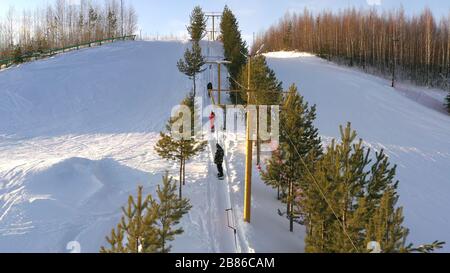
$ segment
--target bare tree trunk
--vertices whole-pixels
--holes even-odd
[[[289,217],[290,223],[290,232],[293,232],[294,230],[294,225],[293,227],[294,222],[294,218],[293,203],[293,198],[294,198],[293,194],[293,190],[294,186],[292,181],[291,183],[290,190],[290,207],[289,211],[290,211]]]
[[[193,94],[195,98],[196,95],[196,75],[194,75],[193,78]]]
[[[186,182],[185,178],[186,174],[184,173],[186,173],[185,168],[186,170],[186,161],[187,160],[183,159],[183,187],[185,184],[185,180]]]
[[[179,179],[179,197],[181,201],[182,197],[182,189],[183,183],[182,184],[183,179],[182,181],[183,177],[182,179],[183,173],[183,161],[181,158],[180,162]]]

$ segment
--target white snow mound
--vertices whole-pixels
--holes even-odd
[[[3,196],[4,205],[14,204],[1,220],[0,239],[0,251],[17,252],[64,252],[68,242],[75,240],[79,242],[84,250],[89,252],[98,250],[99,245],[105,245],[104,238],[120,219],[120,210],[115,209],[123,205],[129,194],[134,193],[139,185],[144,185],[149,192],[157,183],[150,183],[151,176],[146,173],[124,166],[111,159],[105,159],[96,161],[80,158],[70,158],[36,173],[30,173],[23,182],[22,187],[18,188],[11,198]],[[84,231],[92,229],[91,233]],[[93,237],[93,231],[97,236]]]

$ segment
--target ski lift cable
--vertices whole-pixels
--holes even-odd
[[[229,74],[229,78],[241,88],[245,90],[248,89],[243,86],[236,80],[230,75]]]
[[[319,192],[320,193],[335,217],[341,226],[346,236],[349,240],[352,245],[352,246],[358,253],[360,249],[358,249],[348,233],[344,225],[331,205],[331,204],[325,195],[322,189],[314,176],[303,159],[298,150],[296,146],[293,142],[291,138],[284,128],[283,130],[285,134],[289,140],[292,146],[294,147],[295,151],[299,157],[302,164],[305,168],[308,174],[312,179]],[[280,126],[282,126],[281,123]]]

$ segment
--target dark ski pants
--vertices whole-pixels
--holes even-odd
[[[219,177],[223,177],[224,176],[223,171],[223,165],[221,164],[217,164],[218,174]]]

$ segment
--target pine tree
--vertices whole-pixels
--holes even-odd
[[[403,214],[403,209],[395,207],[398,200],[394,187],[389,187],[385,192],[381,198],[378,207],[376,207],[373,213],[366,214],[364,217],[371,216],[368,224],[366,227],[367,229],[366,244],[371,241],[379,241],[383,251],[388,253],[401,251],[404,247],[406,238],[409,232],[402,224],[404,219]]]
[[[197,155],[205,149],[207,142],[205,141],[200,141],[193,137],[192,131],[191,132],[191,137],[188,139],[175,139],[171,134],[171,127],[180,117],[176,119],[170,119],[166,128],[166,132],[160,132],[160,140],[156,143],[155,149],[159,156],[166,159],[179,162],[179,198],[182,199],[182,186],[185,185],[185,171],[186,161],[193,157]],[[193,115],[194,96],[190,96],[184,100],[182,104],[189,106],[191,111],[191,118]],[[192,125],[190,130],[193,130],[193,126]]]
[[[318,134],[318,129],[314,127],[313,123],[316,117],[316,110],[315,106],[309,107],[308,103],[304,101],[303,97],[299,95],[296,86],[292,85],[289,90],[289,94],[283,99],[280,117],[280,122],[281,130],[279,151],[272,154],[271,158],[267,163],[267,170],[263,173],[262,177],[267,185],[280,187],[283,199],[286,204],[286,213],[290,220],[290,230],[293,231],[293,227],[294,219],[301,215],[301,210],[296,207],[295,197],[306,187],[303,182],[307,173],[305,168],[302,164],[301,160],[307,163],[309,168],[313,168],[314,164],[322,153],[321,140]]]
[[[196,141],[194,138],[186,140],[187,139],[176,140],[172,137],[170,133],[161,132],[160,139],[157,143],[155,149],[159,156],[165,159],[179,162],[179,197],[182,198],[182,186],[185,185],[185,166],[187,160],[200,152],[204,150],[205,145]]]
[[[305,188],[301,204],[302,211],[305,213],[307,233],[305,241],[306,245],[306,252],[322,253],[349,252],[367,252],[367,243],[374,241],[380,243],[383,252],[411,252],[419,250],[405,244],[408,233],[408,229],[403,226],[403,217],[402,208],[397,206],[398,196],[397,191],[398,183],[395,179],[396,166],[391,167],[387,157],[382,150],[376,154],[374,164],[370,158],[370,149],[365,148],[362,140],[356,141],[357,136],[349,123],[345,129],[341,128],[341,143],[336,143],[334,139],[321,158],[316,162],[311,175],[305,177]],[[444,243],[436,241],[435,243],[418,248],[424,251],[431,251],[440,247]]]
[[[181,219],[192,207],[189,203],[189,199],[179,199],[176,193],[177,187],[167,175],[163,177],[163,183],[162,188],[159,184],[156,192],[159,199],[159,203],[153,203],[153,209],[159,213],[157,213],[158,239],[158,252],[162,253],[166,253],[170,252],[171,247],[167,242],[173,241],[175,236],[183,233],[182,227],[176,228]]]
[[[445,244],[445,242],[439,241],[434,241],[433,243],[429,244],[421,245],[417,247],[413,246],[413,244],[411,244],[405,249],[404,253],[432,253],[439,249],[442,249]]]
[[[112,229],[110,237],[105,238],[110,245],[110,250],[104,247],[100,248],[102,253],[152,253],[156,251],[158,247],[157,229],[155,225],[157,217],[157,211],[149,209],[153,201],[150,195],[145,199],[142,194],[143,188],[141,185],[138,189],[137,199],[130,195],[127,206],[122,208],[124,216],[122,217],[121,222],[117,225],[117,229]],[[124,243],[125,235],[126,237],[126,242]]]
[[[267,66],[266,58],[261,55],[252,58],[251,69],[251,79],[250,83],[251,89],[257,91],[252,94],[252,103],[259,105],[280,105],[282,98],[282,82],[278,81],[276,77],[275,72]],[[241,71],[238,78],[241,86],[247,86],[248,82],[248,66],[244,66]],[[247,93],[245,92],[240,93],[240,101],[247,102]],[[281,92],[278,94],[273,92]]]
[[[192,92],[190,93],[189,93],[181,103],[181,104],[189,107],[191,116],[191,135],[194,136],[195,134],[194,129],[195,131],[195,120],[199,120],[201,118],[195,110],[195,97],[193,92]]]
[[[205,36],[206,32],[206,20],[205,15],[201,7],[200,6],[196,6],[193,10],[190,16],[190,26],[187,27],[188,33],[190,34],[192,42],[198,42]]]
[[[278,150],[273,151],[271,156],[266,162],[266,169],[261,171],[261,177],[265,184],[277,190],[277,200],[281,200],[281,198],[286,196],[286,188],[283,182],[286,180],[286,174],[284,166],[283,158],[282,158],[280,149],[276,149]]]
[[[193,89],[194,97],[196,94],[196,75],[204,71],[202,68],[205,64],[205,60],[202,54],[201,48],[198,42],[194,41],[192,45],[192,49],[187,48],[184,54],[184,59],[180,59],[177,64],[177,66],[180,72],[183,73],[191,79],[193,80]]]
[[[158,185],[156,193],[159,200],[155,200],[150,194],[145,199],[142,194],[143,190],[142,186],[138,187],[138,194],[136,200],[130,195],[127,206],[123,208],[123,216],[116,229],[112,230],[110,236],[105,238],[110,246],[110,248],[101,247],[100,253],[166,253],[170,252],[171,247],[168,242],[173,241],[175,236],[183,233],[183,228],[176,228],[182,218],[191,208],[188,199],[178,199],[176,194],[177,188],[175,184],[166,172],[162,179],[162,186]]]
[[[290,230],[293,231],[293,219],[301,213],[301,210],[295,209],[295,193],[300,192],[305,188],[304,181],[307,174],[307,171],[302,163],[306,163],[308,168],[312,169],[322,152],[321,140],[318,134],[318,129],[314,127],[314,122],[316,118],[316,106],[309,107],[309,105],[299,93],[296,86],[292,85],[289,89],[289,93],[283,102],[280,120],[282,130],[280,137],[282,155],[285,160],[286,179],[288,192],[286,199],[287,207],[287,211],[290,221]]]
[[[366,171],[370,166],[370,151],[364,148],[362,140],[356,141],[356,132],[352,131],[349,123],[345,130],[341,127],[341,143],[332,142],[323,156],[317,163],[312,176],[306,179],[309,185],[304,203],[304,208],[308,213],[308,220],[306,244],[306,252],[364,252],[366,248],[365,243],[376,240],[373,236],[380,227],[375,219],[374,215],[384,216],[383,212],[389,212],[388,217],[392,216],[393,207],[391,202],[386,202],[383,209],[377,209],[383,197],[388,201],[391,196],[387,192],[388,187],[396,188],[397,183],[392,181],[395,168],[390,169],[383,153],[379,154],[377,162],[372,166],[371,171]],[[391,225],[400,228],[400,239],[405,239],[406,233],[401,224],[402,219],[396,218],[396,222]],[[397,236],[394,245],[400,240]],[[370,222],[373,226],[368,230]]]
[[[227,69],[230,75],[230,88],[234,90],[238,90],[242,89],[237,83],[240,71],[242,70],[245,65],[247,61],[248,50],[245,41],[243,41],[236,17],[228,7],[229,6],[225,6],[222,15],[221,23],[220,27],[221,31],[221,39],[223,44],[224,52],[224,58],[232,63],[227,64]],[[230,92],[230,97],[232,102],[238,103],[242,103],[241,98],[239,95],[233,92]]]
[[[121,223],[119,223],[117,227],[117,230],[113,228],[109,237],[106,237],[107,242],[110,244],[110,248],[108,250],[107,248],[102,246],[100,252],[103,253],[125,253],[130,252],[125,247],[123,242],[124,240],[124,235],[125,231]]]

